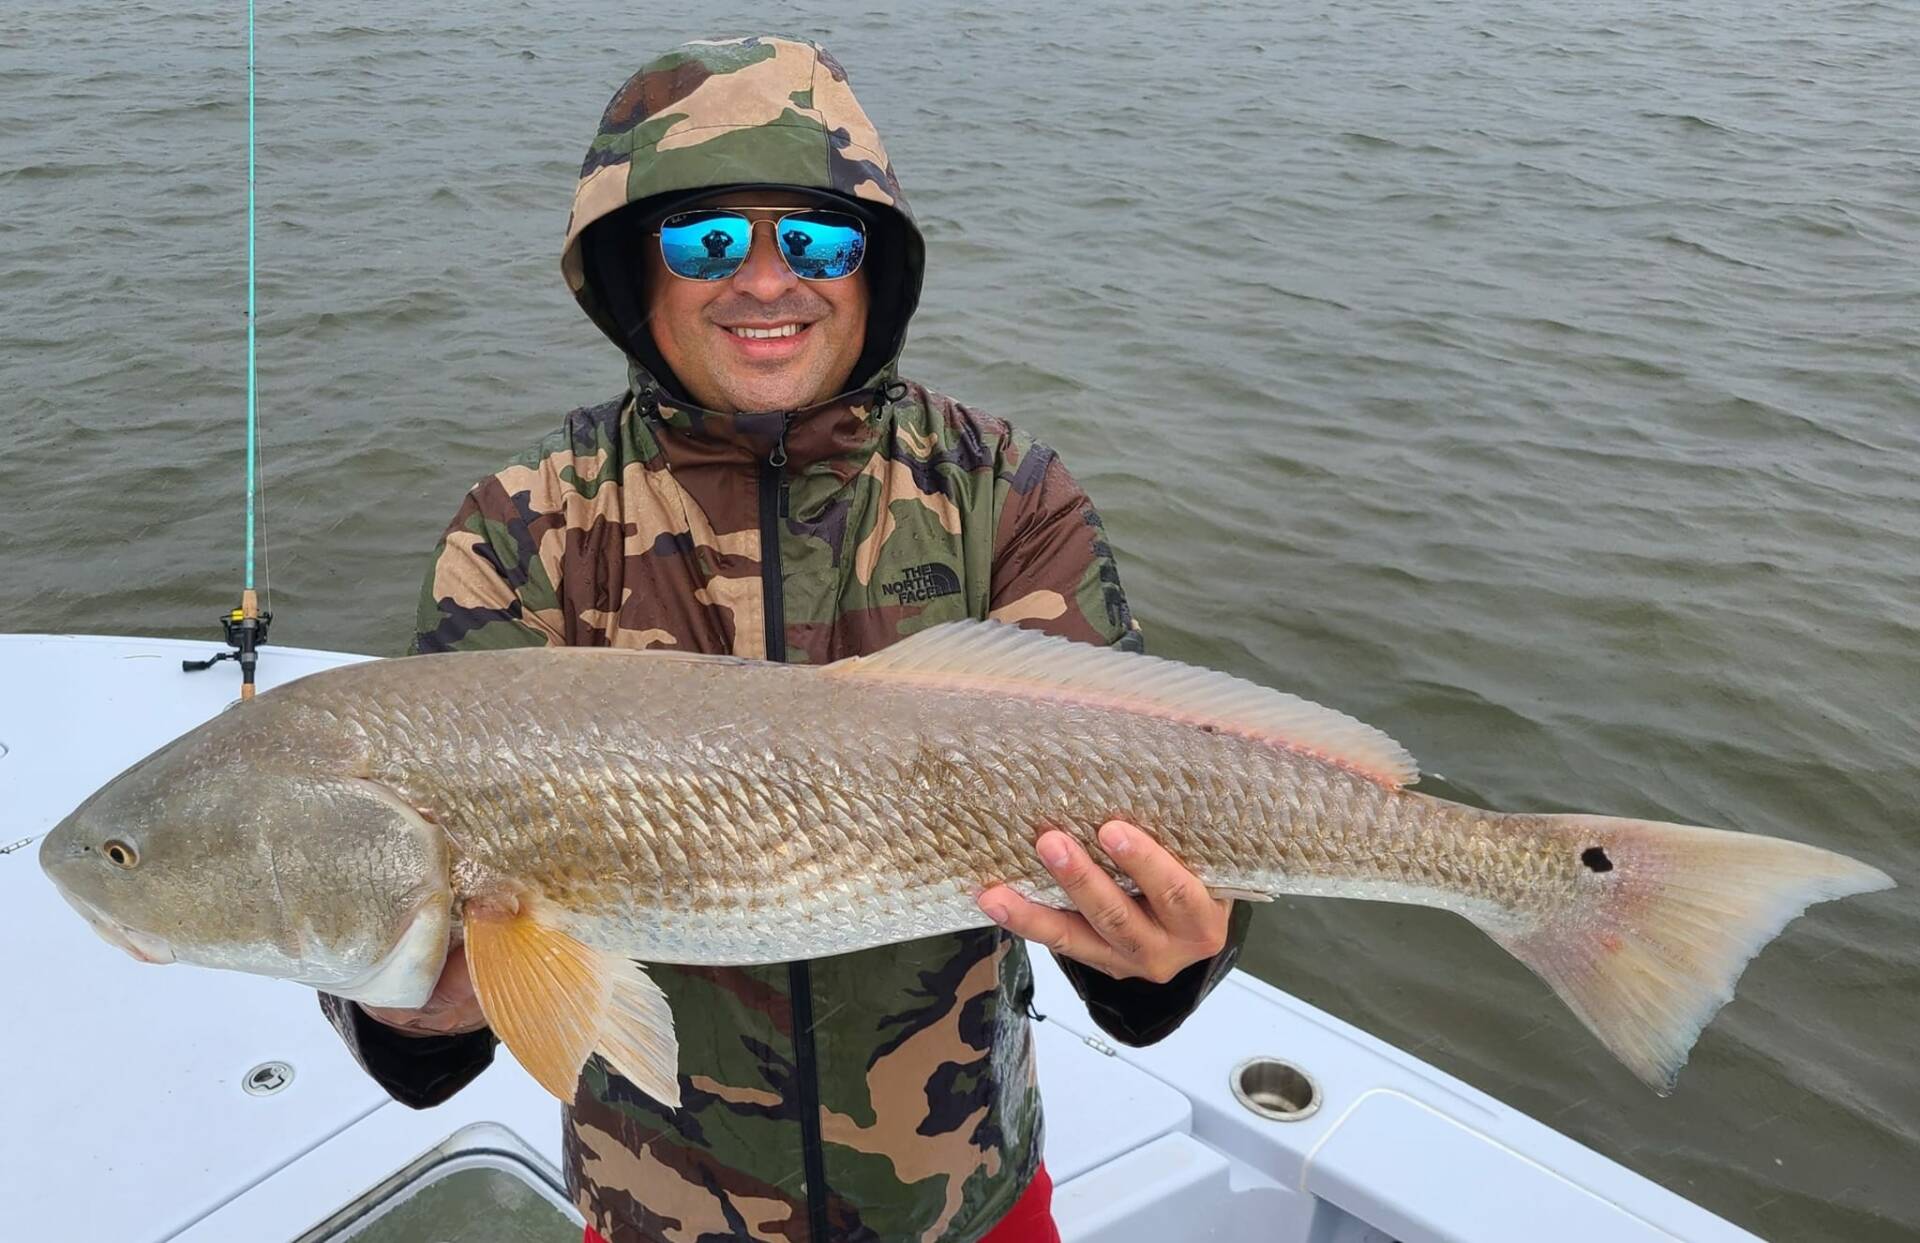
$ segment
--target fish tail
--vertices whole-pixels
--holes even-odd
[[[1546,982],[1611,1051],[1660,1095],[1668,1094],[1703,1026],[1732,998],[1735,982],[1751,958],[1801,912],[1814,903],[1891,887],[1892,879],[1877,869],[1824,849],[1766,836],[1647,821],[1584,815],[1532,816],[1581,860],[1574,902],[1528,926],[1523,920],[1486,930]]]

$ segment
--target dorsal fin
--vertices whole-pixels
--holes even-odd
[[[999,622],[957,621],[930,627],[872,655],[841,660],[823,668],[825,675],[903,681],[960,688],[970,686],[1047,698],[1084,701],[1206,725],[1327,760],[1391,788],[1418,780],[1418,766],[1404,748],[1380,731],[1333,709],[1226,674],[1161,658],[1090,645]]]

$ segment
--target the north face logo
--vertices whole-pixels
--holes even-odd
[[[956,571],[948,565],[940,563],[928,563],[907,568],[899,578],[881,585],[881,592],[896,599],[900,604],[916,604],[940,597],[960,593],[961,587]]]

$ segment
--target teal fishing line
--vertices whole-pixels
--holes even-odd
[[[255,548],[257,452],[257,426],[255,256],[255,77],[254,0],[248,0],[247,12],[248,92],[247,122],[248,136],[247,201],[247,419],[246,446],[246,533],[245,588],[250,591],[255,588]]]
[[[254,696],[259,647],[265,644],[272,613],[260,609],[255,590],[257,502],[259,498],[258,467],[256,300],[256,165],[255,2],[247,0],[247,137],[246,420],[245,573],[241,604],[221,617],[228,645],[237,650],[218,654],[206,660],[181,660],[183,672],[203,671],[222,660],[238,659],[242,671],[241,700],[250,700]]]

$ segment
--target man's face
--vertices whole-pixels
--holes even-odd
[[[750,254],[741,268],[726,280],[702,281],[677,277],[666,269],[656,241],[645,248],[649,327],[658,350],[696,404],[720,413],[762,412],[801,409],[845,392],[864,344],[869,303],[865,269],[838,281],[810,282],[795,276],[777,251],[773,224],[755,224]],[[751,190],[702,201],[700,207],[759,206],[805,208],[816,204],[805,195]],[[768,329],[798,325],[792,336],[754,339],[739,335],[737,328]]]

